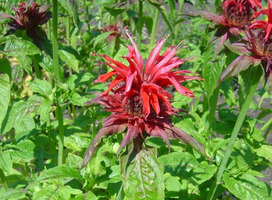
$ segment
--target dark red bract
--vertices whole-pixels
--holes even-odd
[[[105,55],[103,56],[106,60],[106,64],[114,70],[99,77],[95,82],[107,82],[111,77],[115,77],[109,84],[108,89],[90,102],[101,104],[112,114],[103,121],[103,126],[94,139],[84,156],[82,167],[86,165],[92,156],[98,143],[102,137],[126,131],[126,134],[117,153],[132,140],[137,137],[144,138],[149,135],[163,138],[170,149],[169,138],[176,138],[191,145],[201,153],[206,156],[203,146],[183,131],[172,124],[171,116],[175,115],[179,115],[178,112],[183,111],[172,107],[170,101],[172,96],[165,90],[172,86],[181,94],[189,97],[193,97],[193,92],[181,85],[182,82],[194,79],[202,80],[197,77],[184,75],[192,72],[185,70],[173,70],[186,61],[175,56],[178,47],[170,47],[162,54],[160,54],[162,46],[165,42],[165,38],[161,40],[152,51],[144,66],[143,60],[133,40],[128,34],[133,46],[128,46],[129,52],[124,58],[129,62],[128,66]]]

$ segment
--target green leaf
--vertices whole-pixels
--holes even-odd
[[[10,130],[14,127],[16,123],[20,123],[25,115],[26,115],[28,106],[26,102],[22,100],[14,104],[9,114],[8,120],[6,126],[4,130],[4,133],[8,132]]]
[[[50,169],[48,170],[43,171],[40,176],[35,180],[38,181],[39,181],[55,179],[74,178],[79,180],[83,179],[82,178],[78,169],[74,167],[69,167],[65,165],[61,165],[63,166],[58,166]]]
[[[80,194],[75,197],[75,198],[69,200],[86,200],[84,199],[89,200],[97,200],[98,198],[90,191],[85,194]]]
[[[24,69],[27,73],[31,74],[32,72],[32,59],[28,56],[21,56],[17,57],[18,61],[20,64]]]
[[[15,188],[17,189],[11,188],[13,189],[9,189],[4,193],[2,194],[1,199],[2,200],[13,200],[22,199],[26,198],[25,194],[23,190],[25,189],[21,188]]]
[[[10,154],[12,158],[12,160],[18,162],[22,160],[26,162],[30,162],[29,161],[34,159],[34,150],[36,146],[32,141],[28,140],[23,140],[16,145],[14,150],[10,150]]]
[[[9,76],[6,74],[0,74],[0,107],[1,114],[0,117],[0,127],[6,115],[8,109],[10,98],[10,89]]]
[[[59,52],[60,59],[64,62],[76,72],[80,72],[78,70],[78,61],[76,57],[77,57],[77,52],[71,48],[66,47],[66,48],[59,49],[58,54]]]
[[[22,40],[18,38],[14,37],[10,37],[10,40],[7,40],[7,41],[5,45],[5,49],[4,47],[3,53],[8,56],[20,57],[22,56],[31,55],[40,54],[41,52],[38,47],[31,42],[26,40]]]
[[[1,152],[0,155],[0,168],[4,171],[8,173],[12,170],[12,162],[11,157],[9,153],[10,152]]]
[[[20,119],[20,122],[16,123],[18,122],[16,122],[14,127],[17,133],[26,132],[28,132],[34,129],[35,127],[35,122],[32,116],[28,115],[27,115],[23,117],[21,121]]]
[[[44,80],[35,79],[34,81],[29,83],[29,85],[32,91],[38,93],[44,97],[50,100],[53,98],[51,97],[53,90],[52,92],[52,87],[50,83],[48,81]]]
[[[87,100],[86,98],[79,95],[78,93],[74,92],[71,97],[70,95],[69,98],[72,104],[73,103],[74,105],[83,106],[84,106],[84,104]]]
[[[155,199],[157,200],[164,199],[164,191],[163,174],[162,169],[159,163],[156,158],[151,151],[146,150],[142,149],[135,157],[133,161],[128,165],[125,177],[123,182],[124,184],[124,191],[128,199],[132,199],[136,200],[143,199]]]
[[[11,78],[11,68],[9,60],[6,58],[1,58],[0,61],[0,72],[2,72],[8,74],[9,78]]]
[[[222,62],[218,62],[210,63],[206,62],[208,63],[203,64],[203,77],[205,81],[204,80],[204,85],[205,91],[207,95],[208,98],[210,98],[213,93],[214,89],[215,89],[216,83],[218,79],[219,78],[222,71]]]
[[[208,180],[213,176],[216,171],[216,166],[214,165],[208,164],[208,162],[204,161],[200,163],[197,162],[196,158],[192,155],[186,152],[174,152],[160,157],[159,156],[159,161],[164,165],[165,171],[166,172],[170,173],[172,176],[176,176],[181,178],[182,179],[187,180],[190,185],[188,189],[191,191],[196,188],[202,183],[207,180]]]
[[[40,107],[40,120],[42,126],[48,119],[49,121],[49,114],[51,110],[51,102],[47,99],[45,100],[44,100]]]
[[[33,200],[65,200],[70,199],[72,193],[74,195],[82,193],[80,190],[76,189],[74,189],[69,186],[57,185],[57,184],[55,185],[49,185],[46,187],[40,190],[36,190],[36,191],[33,196]]]
[[[79,22],[78,12],[77,1],[65,0],[59,0],[58,2],[60,3],[63,8],[67,11],[70,16],[72,16],[74,24],[74,25],[79,26],[80,20]]]
[[[272,198],[271,195],[271,190],[270,186],[261,181],[260,181],[256,178],[250,175],[243,175],[242,177],[234,179],[227,173],[224,173],[223,178],[224,181],[226,186],[230,192],[238,198],[242,200],[267,200]]]
[[[108,36],[114,32],[110,31],[108,32],[106,32],[99,35],[97,37],[93,39],[93,44],[94,48],[98,45],[104,44],[105,41]]]
[[[263,145],[259,148],[254,150],[256,151],[257,155],[265,158],[271,162],[272,162],[272,146],[270,145]]]

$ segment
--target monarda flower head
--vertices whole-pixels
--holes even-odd
[[[181,85],[180,83],[190,80],[196,79],[201,80],[200,78],[191,76],[184,75],[192,72],[185,70],[173,70],[186,61],[175,56],[178,47],[169,47],[164,53],[160,54],[161,49],[166,39],[159,41],[149,56],[144,66],[143,60],[133,40],[127,33],[133,46],[127,46],[129,51],[124,58],[129,62],[128,66],[105,55],[102,56],[106,59],[106,64],[114,70],[100,76],[95,82],[105,82],[114,76],[106,91],[89,102],[92,103],[98,103],[104,106],[107,111],[111,112],[110,116],[104,119],[102,128],[101,128],[85,153],[82,165],[82,168],[88,163],[95,151],[102,137],[127,131],[118,150],[118,154],[121,149],[131,141],[137,137],[143,140],[148,136],[152,136],[161,137],[167,144],[170,151],[169,138],[178,139],[189,144],[201,153],[206,156],[203,146],[189,135],[172,124],[171,116],[175,115],[179,115],[178,112],[183,111],[172,107],[170,101],[172,97],[165,89],[174,86],[177,91],[181,94],[189,97],[193,97],[193,92]]]
[[[204,16],[204,18],[210,21],[219,26],[215,35],[215,36],[220,37],[222,36],[222,40],[221,40],[217,50],[219,50],[219,49],[223,44],[231,35],[238,36],[240,31],[241,31],[245,30],[258,15],[260,13],[257,13],[257,8],[261,8],[261,5],[260,0],[225,0],[222,4],[222,13],[221,15],[217,15],[213,13],[206,11],[201,11],[200,14]]]
[[[51,12],[47,11],[47,10],[49,6],[47,5],[38,5],[37,3],[33,3],[29,4],[25,2],[19,4],[18,3],[16,7],[12,5],[13,10],[15,13],[16,17],[3,13],[0,14],[0,18],[8,18],[12,20],[8,23],[9,28],[9,32],[13,32],[17,30],[18,29],[25,29],[28,35],[34,39],[38,39],[39,35],[38,34],[38,26],[44,24],[50,19],[52,15]]]
[[[262,10],[258,13],[267,15],[267,21],[263,20],[257,20],[252,23],[246,32],[247,44],[241,43],[231,43],[228,47],[232,50],[241,55],[233,61],[222,73],[220,79],[221,81],[228,77],[236,75],[241,71],[246,70],[251,64],[256,66],[257,65],[262,64],[265,72],[265,78],[272,75],[272,34],[271,36],[272,30],[272,4],[271,0],[268,0],[268,9]]]

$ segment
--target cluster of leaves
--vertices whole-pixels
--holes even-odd
[[[215,32],[209,32],[209,23],[200,16],[196,17],[185,13],[184,5],[197,9],[220,5],[220,1],[215,1],[214,6],[202,1],[167,0],[163,2],[150,0],[146,1],[140,0],[143,5],[143,13],[139,12],[139,1],[117,1],[113,0],[95,1],[81,1],[59,0],[58,7],[59,63],[63,80],[58,80],[55,75],[54,64],[52,53],[52,20],[41,27],[47,37],[38,43],[27,34],[26,30],[20,29],[6,36],[8,19],[0,21],[1,32],[0,39],[0,161],[0,199],[119,199],[206,199],[224,155],[241,106],[249,89],[248,83],[256,72],[250,68],[234,77],[226,79],[217,88],[217,82],[222,72],[238,55],[226,49],[216,56],[216,44],[210,42]],[[196,94],[192,99],[174,92],[174,107],[187,110],[190,114],[173,118],[174,125],[180,128],[204,145],[207,153],[215,161],[211,163],[190,147],[177,141],[171,140],[171,153],[161,138],[148,138],[145,142],[145,148],[138,153],[132,152],[133,142],[122,153],[120,161],[116,154],[122,140],[122,134],[104,138],[89,164],[79,171],[84,152],[102,125],[102,120],[110,114],[95,105],[84,107],[86,101],[95,97],[95,93],[107,90],[105,84],[93,84],[98,76],[109,70],[100,55],[104,54],[123,62],[122,56],[126,55],[128,39],[124,33],[123,28],[127,28],[140,39],[140,51],[145,60],[148,56],[155,40],[167,34],[171,34],[165,43],[174,45],[184,40],[187,47],[179,50],[179,58],[195,58],[181,66],[201,75],[206,80],[202,82],[194,81],[188,82],[186,86]],[[267,139],[272,128],[272,120],[267,120],[271,115],[271,90],[269,83],[260,85],[255,95],[236,141],[220,185],[216,193],[217,199],[229,199],[233,197],[240,199],[271,199],[271,186],[262,180],[264,170],[271,170],[272,156],[272,148]],[[10,4],[16,5],[20,1],[0,1],[0,12],[13,14]],[[59,129],[64,132],[62,163],[58,163],[59,155]],[[47,1],[39,0],[38,4],[47,4]],[[63,115],[59,115],[59,107]]]

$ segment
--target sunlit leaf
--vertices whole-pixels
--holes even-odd
[[[1,113],[0,118],[0,128],[2,123],[6,115],[6,113],[8,109],[10,98],[10,89],[9,76],[6,74],[0,74],[0,106]]]
[[[124,190],[127,198],[136,200],[145,199],[151,199],[164,200],[164,188],[163,175],[162,168],[156,158],[151,151],[145,150],[141,150],[135,157],[133,161],[128,165],[125,178],[124,179]]]
[[[266,200],[271,199],[271,187],[263,182],[258,180],[258,179],[250,175],[245,175],[239,178],[235,178],[231,177],[228,173],[224,173],[223,178],[227,188],[228,188],[230,192],[238,198],[242,200]]]

